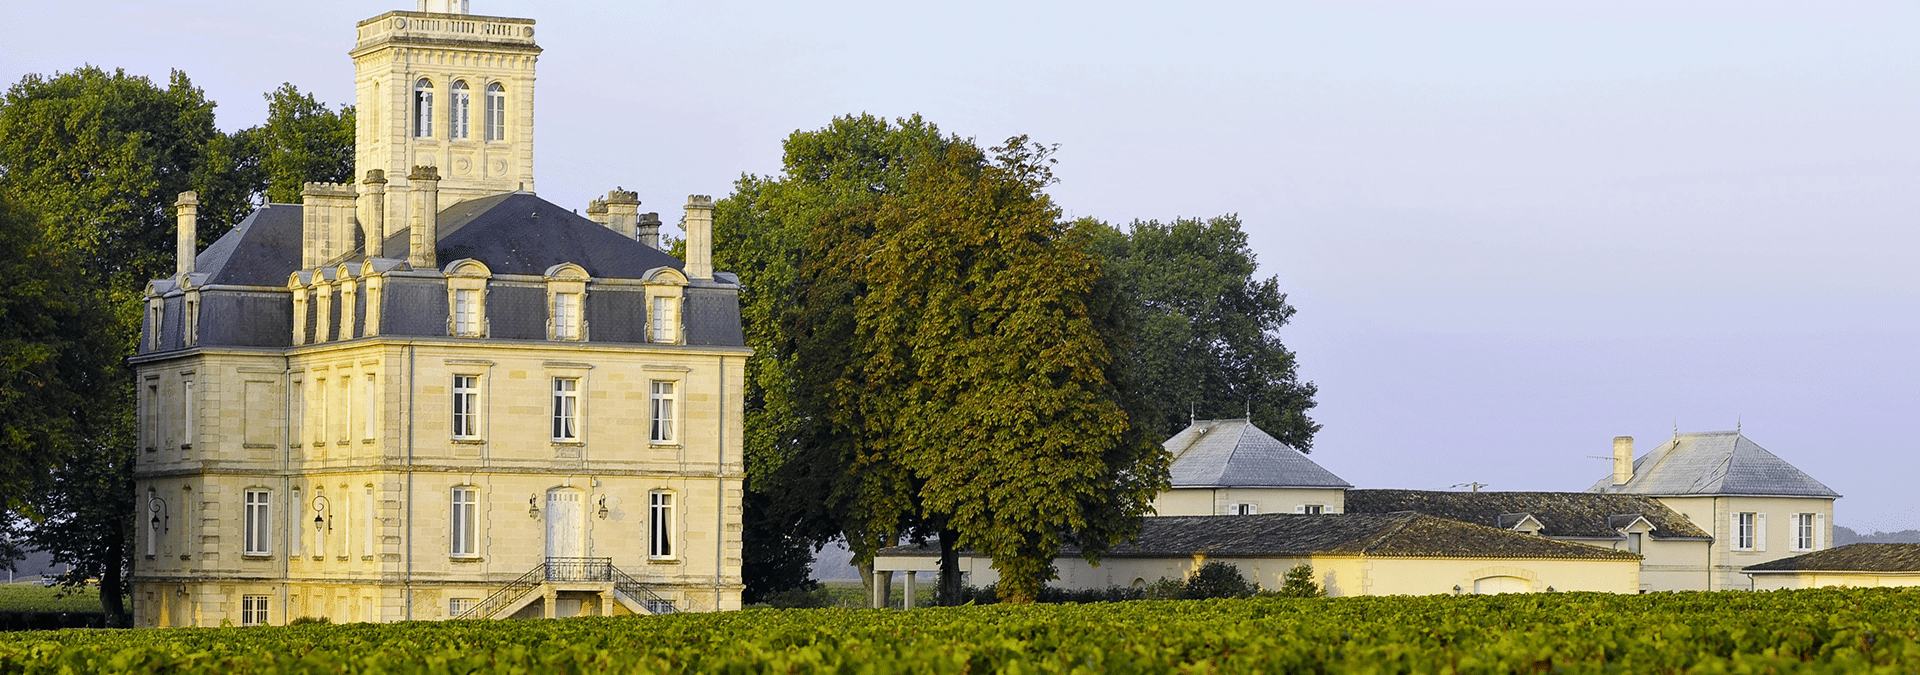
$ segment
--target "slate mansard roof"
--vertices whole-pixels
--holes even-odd
[[[162,298],[160,334],[155,338],[149,315],[142,332],[140,354],[186,349],[183,282],[200,291],[197,347],[292,347],[293,305],[287,278],[301,267],[304,218],[302,205],[270,204],[255,211],[195,256],[195,271],[186,279],[154,280],[153,288]],[[560,263],[577,264],[595,280],[640,281],[648,271],[663,268],[684,270],[685,262],[529,193],[504,193],[453,204],[439,213],[437,260],[443,265],[468,258],[484,263],[497,279],[504,276],[539,277]],[[383,299],[381,336],[446,337],[445,283],[435,272],[409,272],[403,259],[376,259],[376,266],[390,273]],[[680,314],[685,330],[685,345],[745,346],[739,314],[737,276],[717,272],[712,280],[689,280]],[[589,343],[645,343],[645,293],[640,284],[590,285],[584,309]],[[547,307],[544,291],[507,284],[486,294],[491,339],[545,340]],[[405,227],[387,240],[386,252],[406,251],[410,230]],[[364,325],[364,293],[349,307],[335,306],[333,310],[354,312],[356,325]],[[367,261],[364,242],[357,242],[356,253],[329,265]],[[309,328],[315,325],[313,303],[309,303]]]
[[[1611,476],[1600,479],[1587,491],[1598,493],[1629,493],[1653,496],[1775,496],[1836,498],[1840,495],[1802,471],[1735,431],[1681,433],[1634,462],[1632,478],[1624,484],[1613,485]]]
[[[1639,560],[1640,555],[1629,552],[1561,541],[1415,513],[1359,514],[1146,517],[1137,540],[1112,547],[1103,556],[1113,558],[1148,558],[1205,555],[1215,557],[1258,557],[1361,556],[1411,558],[1623,560]],[[939,555],[936,544],[887,548],[881,554],[913,556]],[[1076,550],[1062,549],[1061,557],[1077,555]]]
[[[1528,515],[1540,524],[1539,534],[1545,537],[1618,540],[1624,537],[1618,530],[1643,517],[1651,526],[1650,536],[1656,539],[1711,539],[1711,535],[1653,498],[1641,495],[1564,492],[1458,492],[1380,489],[1348,490],[1345,500],[1345,512],[1381,514],[1410,511],[1464,522],[1508,529]]]
[[[1835,572],[1879,572],[1920,573],[1920,544],[1882,543],[1857,543],[1745,567],[1742,572],[1753,573]]]
[[[1163,446],[1175,457],[1170,472],[1172,488],[1223,487],[1324,488],[1339,489],[1351,488],[1350,484],[1310,460],[1303,454],[1268,435],[1245,419],[1197,421],[1167,440]]]

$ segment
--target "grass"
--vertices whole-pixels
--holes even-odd
[[[0,612],[100,612],[101,608],[97,587],[70,589],[54,587],[44,587],[28,583],[0,584]]]

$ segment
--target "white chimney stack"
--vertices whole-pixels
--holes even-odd
[[[690,280],[712,280],[711,241],[713,202],[708,195],[690,195],[685,210],[685,273]]]
[[[408,178],[411,190],[412,201],[410,212],[409,265],[417,271],[437,268],[437,244],[438,184],[440,177],[435,166],[415,166]]]
[[[191,190],[179,194],[176,203],[177,226],[176,251],[176,274],[182,278],[195,271],[195,258],[197,251],[197,194]]]
[[[1629,436],[1619,436],[1614,439],[1613,472],[1612,485],[1622,485],[1630,481],[1633,476],[1633,461],[1634,457],[1633,438]]]

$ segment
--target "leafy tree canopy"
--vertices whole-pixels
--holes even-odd
[[[1298,380],[1295,356],[1280,342],[1279,331],[1295,313],[1275,278],[1255,279],[1256,261],[1237,217],[1229,215],[1206,219],[1184,218],[1170,222],[1136,221],[1124,230],[1102,227],[1098,245],[1131,313],[1130,385],[1151,395],[1141,397],[1153,412],[1157,432],[1162,439],[1187,426],[1190,416],[1208,420],[1250,417],[1255,425],[1302,452],[1311,452],[1313,436],[1321,428],[1306,415],[1314,405],[1315,385]]]

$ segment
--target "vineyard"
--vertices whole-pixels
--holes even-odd
[[[1920,590],[1861,589],[1752,593],[1693,593],[1622,596],[1583,594],[1131,602],[1114,604],[964,607],[906,612],[878,610],[759,610],[716,614],[508,622],[463,622],[23,633],[0,637],[0,673],[580,673],[597,672],[732,673],[1183,673],[1305,672],[1328,673],[1664,673],[1909,672],[1920,660]]]

